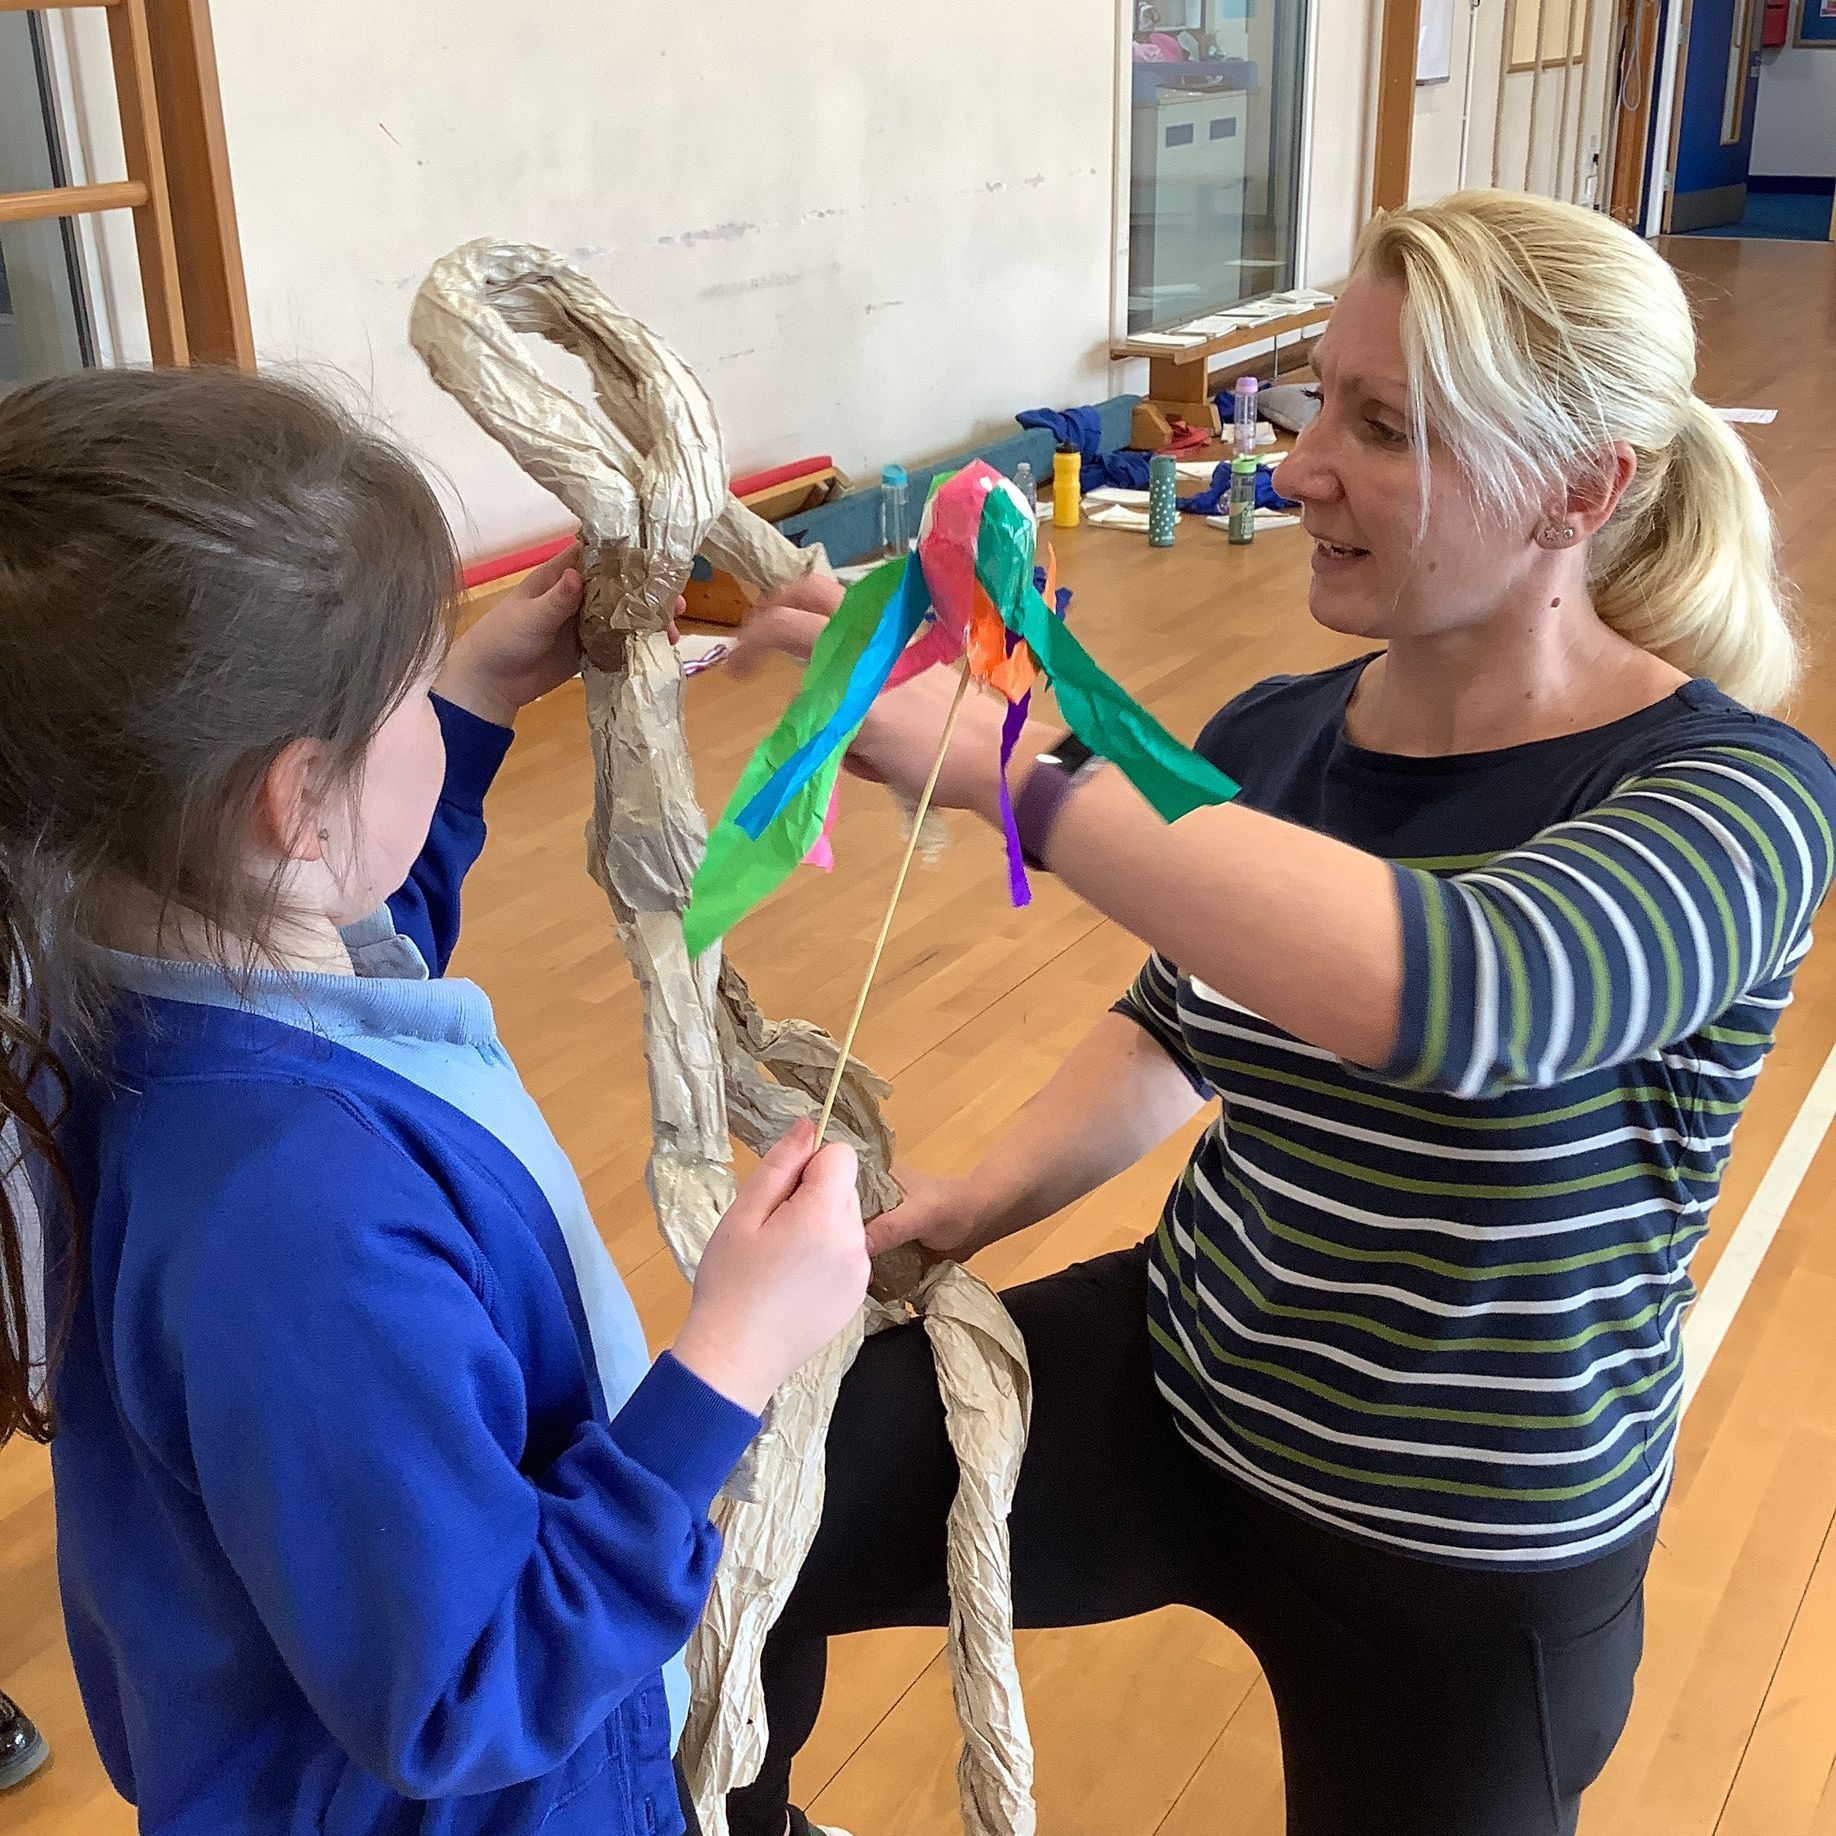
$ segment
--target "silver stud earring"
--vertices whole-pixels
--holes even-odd
[[[1571,525],[1558,528],[1549,525],[1540,532],[1539,539],[1545,548],[1557,548],[1572,544],[1575,539],[1576,531]]]

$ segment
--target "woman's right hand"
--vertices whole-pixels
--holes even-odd
[[[910,807],[916,804],[930,775],[955,695],[957,670],[936,667],[879,696],[852,741],[843,763],[851,774],[887,785]],[[838,581],[813,574],[760,601],[750,610],[734,642],[727,669],[743,678],[754,673],[769,654],[778,653],[805,667],[826,623],[844,596]],[[1006,704],[997,696],[977,691],[963,705],[931,798],[935,807],[971,810],[991,824],[1001,823],[999,763]],[[1021,735],[1014,770],[1021,774],[1055,729],[1034,721]]]
[[[689,1315],[672,1348],[677,1359],[725,1397],[758,1414],[781,1384],[839,1333],[863,1302],[869,1274],[869,1258],[856,1187],[854,1151],[840,1144],[817,1149],[812,1125],[802,1121],[762,1159],[711,1236],[697,1271]]]
[[[994,1237],[983,1203],[968,1178],[940,1178],[908,1168],[894,1168],[894,1178],[903,1194],[900,1203],[867,1224],[867,1238],[871,1255],[878,1256],[905,1244],[916,1243],[942,1259],[964,1262]]]

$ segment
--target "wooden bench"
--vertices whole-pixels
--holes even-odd
[[[1313,304],[1281,317],[1230,329],[1174,348],[1161,341],[1164,336],[1178,336],[1179,328],[1143,338],[1124,338],[1111,346],[1114,359],[1147,359],[1149,366],[1148,400],[1169,415],[1178,415],[1195,426],[1219,427],[1211,375],[1214,360],[1243,352],[1273,339],[1278,366],[1282,339],[1318,328],[1330,316],[1331,302]]]

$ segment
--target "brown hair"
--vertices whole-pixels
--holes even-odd
[[[0,396],[0,1125],[17,1124],[18,1163],[0,1152],[0,1434],[49,1437],[49,1409],[28,1341],[21,1162],[35,1158],[49,1174],[62,1255],[74,1257],[80,1224],[54,1134],[68,1055],[93,1039],[104,1007],[76,945],[104,887],[123,881],[260,949],[274,922],[277,889],[250,884],[237,849],[269,768],[292,741],[320,741],[322,793],[353,782],[375,730],[443,647],[457,572],[450,532],[427,482],[405,455],[307,386],[223,371],[90,371]]]

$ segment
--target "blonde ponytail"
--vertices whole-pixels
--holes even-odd
[[[1452,452],[1482,501],[1509,513],[1525,512],[1623,442],[1637,457],[1636,475],[1589,551],[1590,585],[1599,617],[1631,641],[1758,710],[1774,707],[1790,693],[1798,668],[1797,644],[1777,578],[1772,516],[1743,442],[1695,395],[1696,339],[1689,308],[1673,271],[1648,245],[1604,215],[1546,199],[1497,191],[1471,191],[1374,219],[1361,240],[1355,267],[1400,282],[1407,293],[1402,328],[1418,436],[1431,427]]]
[[[1785,701],[1798,674],[1798,650],[1776,582],[1773,518],[1743,442],[1708,406],[1692,396],[1674,441],[1633,486],[1590,552],[1591,585],[1597,614],[1619,633],[1691,674],[1709,677],[1737,700],[1764,711]]]

